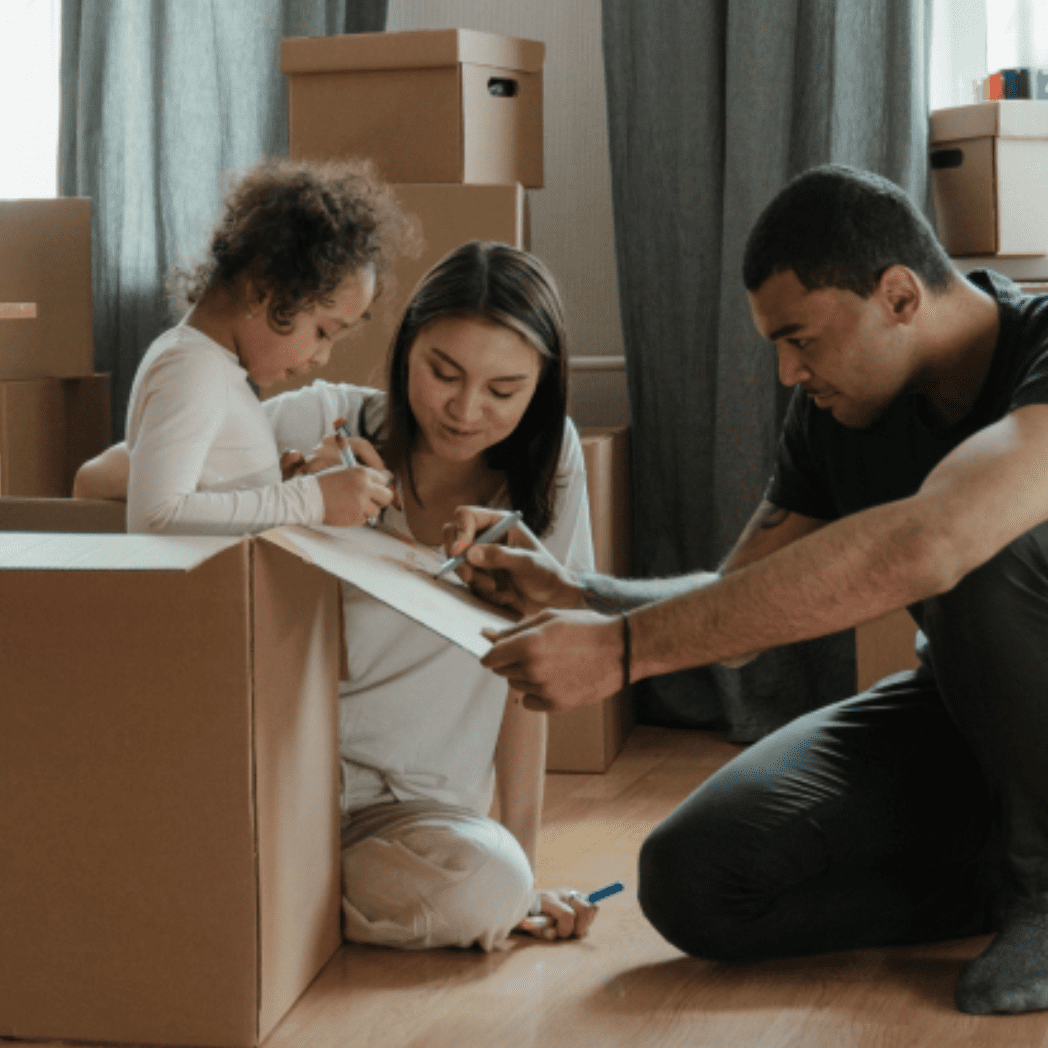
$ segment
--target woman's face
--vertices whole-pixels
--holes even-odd
[[[334,341],[360,324],[374,297],[375,279],[373,270],[369,267],[347,278],[334,293],[329,303],[319,303],[295,315],[291,331],[283,333],[273,330],[268,322],[269,295],[251,307],[248,315],[242,320],[237,333],[238,356],[242,365],[256,384],[262,388],[322,366],[329,360]]]
[[[515,331],[503,326],[475,318],[444,318],[423,328],[410,348],[408,360],[408,402],[419,428],[420,448],[452,461],[468,461],[505,438],[517,427],[534,394],[543,367],[539,352]]]

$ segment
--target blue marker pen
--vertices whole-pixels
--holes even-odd
[[[530,915],[521,921],[519,927],[529,932],[540,933],[544,939],[554,939],[557,931],[552,927],[553,919],[547,914],[541,913],[536,915]],[[624,890],[623,882],[616,881],[593,891],[584,896],[585,901],[590,904],[595,904],[601,900]]]

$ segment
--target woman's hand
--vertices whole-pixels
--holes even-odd
[[[575,608],[584,604],[586,594],[574,578],[545,548],[525,525],[517,524],[507,535],[505,545],[483,544],[470,547],[466,562],[458,568],[458,574],[475,593],[491,603],[512,609],[525,616],[532,615],[548,607]],[[449,557],[457,555],[470,546],[476,535],[499,521],[506,513],[475,506],[465,506],[456,509],[454,520],[444,525],[445,548]]]
[[[529,916],[525,917],[515,929],[550,941],[560,939],[584,937],[597,914],[598,906],[587,902],[583,894],[572,889],[562,888],[555,891],[538,891],[532,906]]]

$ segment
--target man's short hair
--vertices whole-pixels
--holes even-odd
[[[827,165],[811,169],[791,181],[764,210],[748,237],[743,266],[744,283],[748,291],[757,291],[774,273],[792,270],[806,290],[833,288],[849,290],[865,298],[872,294],[885,270],[898,263],[912,269],[932,290],[945,291],[956,275],[930,224],[902,189],[879,175],[842,165]]]

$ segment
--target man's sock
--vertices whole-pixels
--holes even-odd
[[[1048,914],[1040,913],[1014,915],[1007,921],[986,950],[967,965],[957,985],[955,999],[959,1009],[970,1014],[1017,1013],[1048,1009]]]

